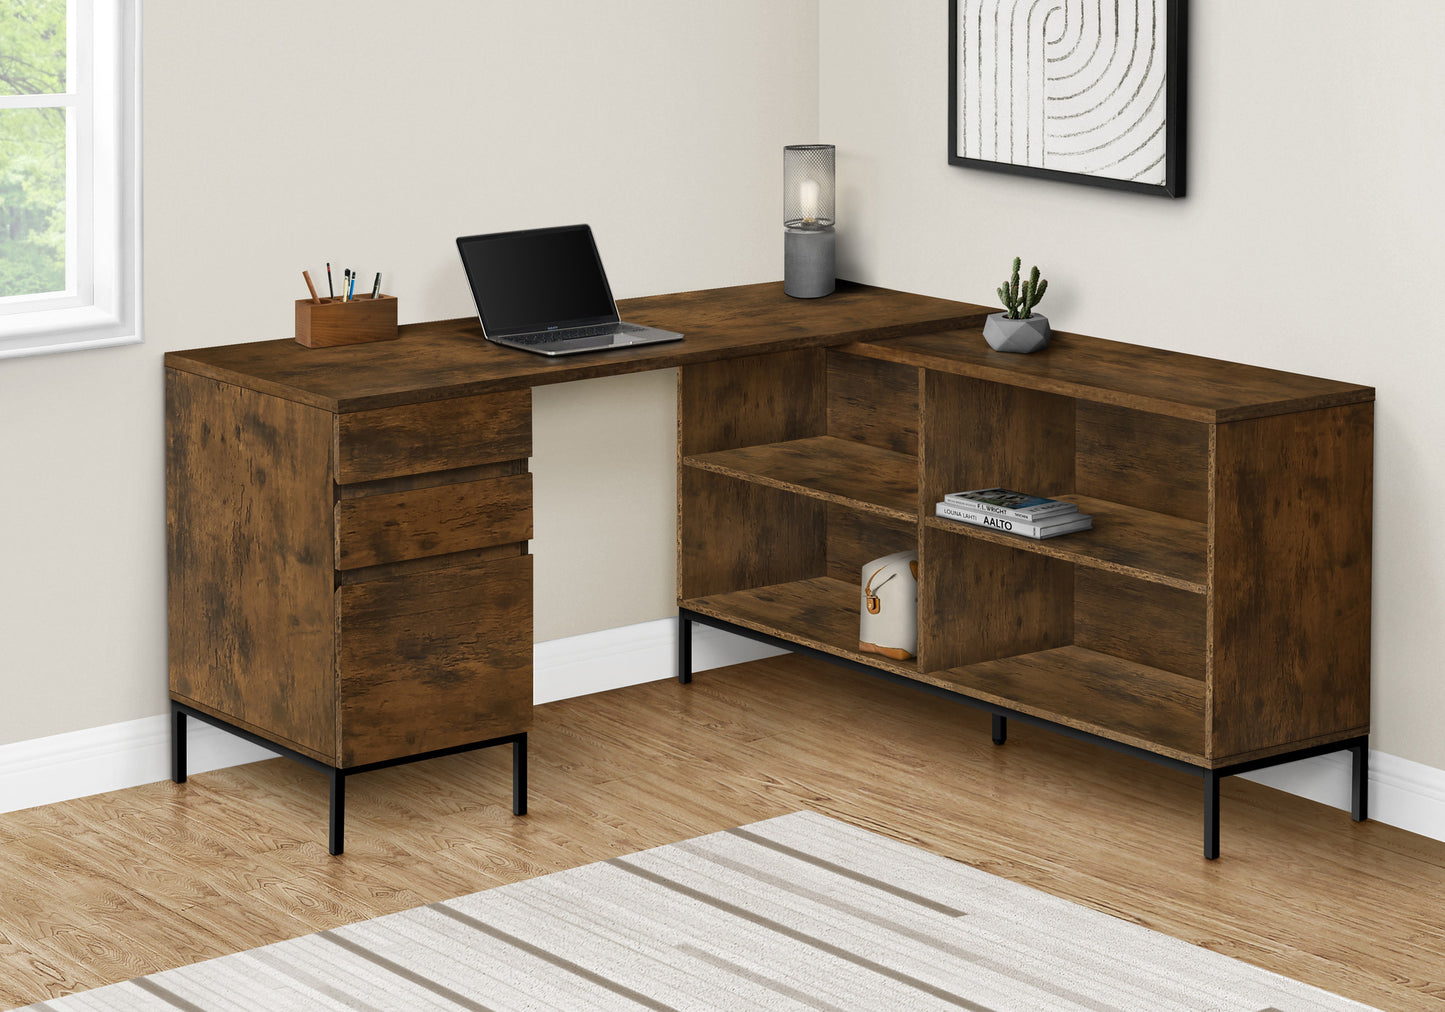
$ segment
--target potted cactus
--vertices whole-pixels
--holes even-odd
[[[1020,282],[1021,257],[1013,260],[1011,279],[998,288],[998,294],[1008,311],[987,316],[983,330],[984,337],[992,349],[1003,352],[1028,353],[1047,347],[1050,337],[1049,323],[1046,317],[1032,312],[1045,293],[1048,282],[1040,277],[1039,267],[1034,266],[1027,281]]]

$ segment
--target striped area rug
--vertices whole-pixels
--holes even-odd
[[[1365,1006],[811,812],[799,813],[501,887],[30,1006],[35,1012],[365,1010],[526,1010],[719,1009],[887,1010],[966,1009],[981,1012],[1115,1012],[1341,1012]]]

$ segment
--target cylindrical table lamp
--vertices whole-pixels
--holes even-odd
[[[817,298],[831,293],[835,286],[835,146],[825,144],[787,145],[784,150],[784,290],[787,295],[798,298]]]

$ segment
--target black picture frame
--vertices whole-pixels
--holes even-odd
[[[949,86],[948,161],[952,165],[1175,198],[1185,195],[1188,0],[1078,0],[949,0]],[[1032,89],[1039,73],[1048,74],[1050,62],[1081,59],[1085,68],[1066,77],[1084,76],[1069,95],[1048,95],[1048,82],[1066,79],[1044,76],[1036,98]],[[1021,37],[1025,46],[1023,156],[1020,160],[1016,109]],[[975,109],[974,124],[963,124],[960,97],[960,71],[965,83],[977,79],[976,98],[962,103]],[[1071,39],[1069,18],[1076,18],[1079,37],[1065,55],[1048,57],[1048,45],[1064,46]],[[1051,103],[1077,101],[1068,115],[1052,116],[1047,111]],[[1073,134],[1062,133],[1069,118],[1096,124]],[[1079,146],[1101,140],[1085,136],[1113,126],[1118,128],[1093,149]],[[1105,10],[1122,12],[1111,37],[1104,24]],[[1008,134],[1009,156],[1000,159],[999,123]],[[1161,51],[1165,64],[1162,83],[1150,76]],[[1085,27],[1091,14],[1099,20],[1092,48]],[[1006,85],[1000,84],[999,67],[1006,55],[1011,72]],[[1007,86],[1011,110],[1001,110],[997,95]],[[1125,69],[1112,91],[1107,91],[1122,62]],[[1113,163],[1087,169],[1089,160],[1104,162],[1113,157]],[[1134,11],[1134,24],[1125,26],[1122,14]],[[1102,59],[1104,68],[1090,81],[1090,66],[1098,67]],[[1150,8],[1148,25],[1140,21],[1140,10]],[[1158,103],[1162,102],[1162,123],[1155,127]],[[1037,60],[1042,71],[1031,69],[1037,51],[1045,54]],[[1148,69],[1140,74],[1135,68],[1142,56]],[[1161,8],[1165,23],[1161,34],[1157,21]],[[1049,152],[1050,140],[1066,150]],[[992,137],[983,131],[992,116]],[[1147,158],[1141,175],[1130,175]],[[979,128],[974,142],[969,135],[972,126]],[[1119,106],[1112,118],[1105,106]],[[1164,146],[1155,159],[1160,135]],[[1087,57],[1076,57],[1082,47]]]

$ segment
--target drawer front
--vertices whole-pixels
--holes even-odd
[[[393,492],[338,500],[335,507],[336,569],[345,570],[429,557],[528,540],[532,535],[532,475],[525,474]]]
[[[531,453],[531,391],[527,389],[341,414],[337,415],[335,437],[336,483],[344,485],[408,475],[429,473],[529,457]]]
[[[338,750],[343,768],[396,758],[530,730],[532,715],[532,556],[516,557],[343,586],[337,589],[339,707]]]

